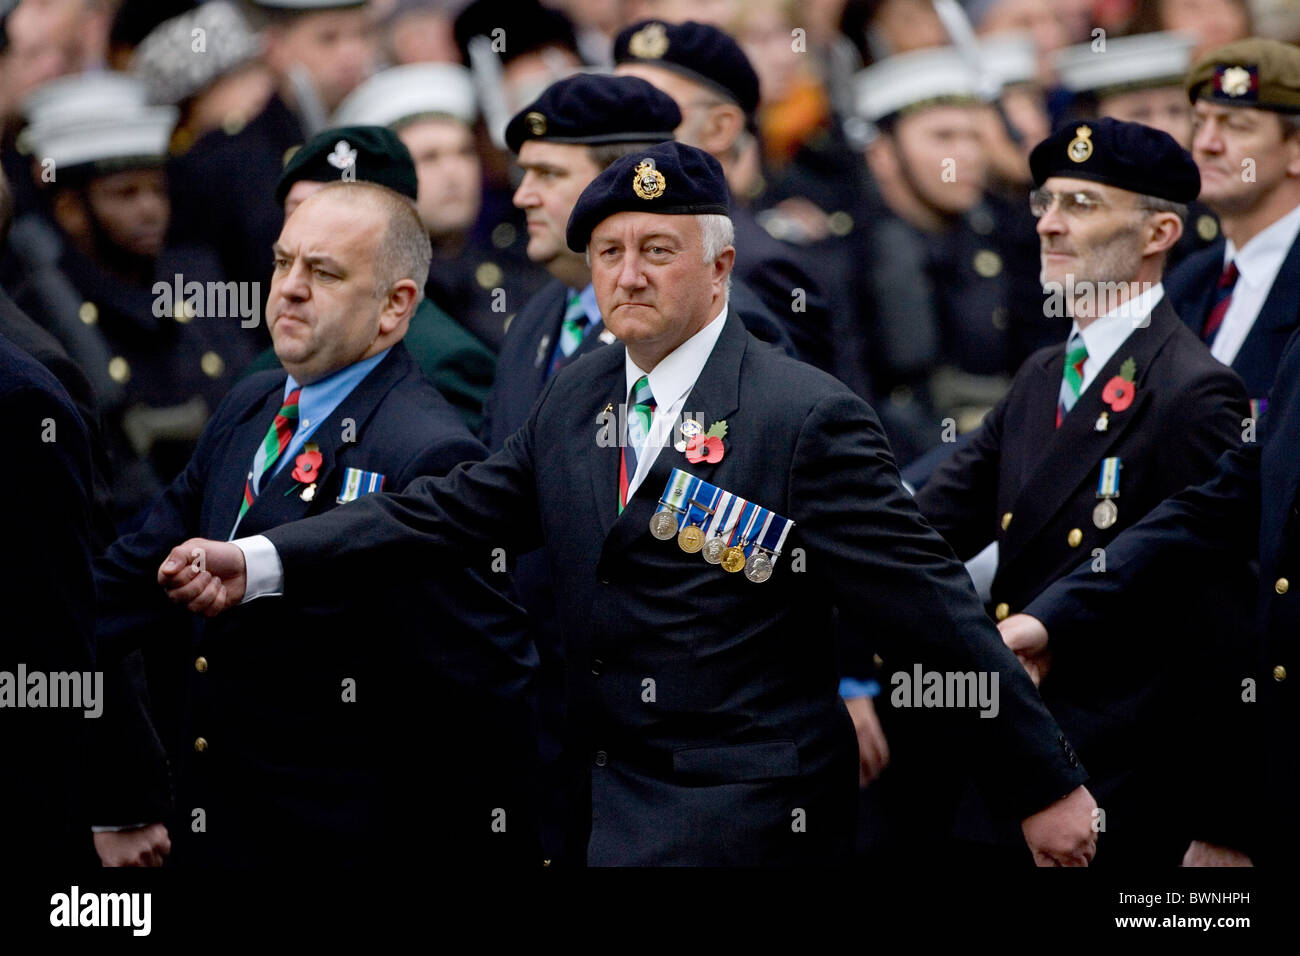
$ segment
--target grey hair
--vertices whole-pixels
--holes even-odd
[[[432,258],[431,242],[413,201],[403,195],[376,183],[363,181],[330,182],[305,202],[334,190],[349,190],[350,196],[367,203],[386,215],[387,224],[375,253],[374,262],[375,296],[382,299],[402,279],[412,279],[418,290],[413,304],[418,307],[423,298]]]
[[[703,261],[707,264],[713,263],[727,246],[734,246],[734,226],[729,216],[718,214],[700,214],[696,216],[699,225],[703,251]]]
[[[1138,195],[1138,209],[1149,212],[1157,212],[1172,213],[1178,216],[1181,222],[1185,224],[1188,216],[1188,208],[1186,204],[1174,202],[1163,198],[1147,195]]]

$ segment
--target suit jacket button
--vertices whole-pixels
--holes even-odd
[[[197,737],[194,742],[193,746],[195,751],[201,753],[205,751],[208,747],[208,743],[204,737]]]
[[[1077,547],[1081,544],[1083,537],[1082,531],[1076,527],[1070,531],[1067,537],[1067,541],[1070,547]]]
[[[1288,579],[1284,577],[1280,577],[1276,581],[1274,586],[1275,590],[1278,595],[1285,595],[1289,589],[1289,583]]]
[[[603,667],[603,660],[594,657],[591,662],[591,674],[598,676],[602,673]]]
[[[1282,665],[1278,665],[1273,668],[1272,674],[1275,680],[1280,682],[1285,680],[1287,675],[1285,667]]]
[[[878,653],[873,655],[873,663],[876,668],[880,668],[884,666],[884,662],[882,657]]]
[[[195,659],[194,666],[196,671],[203,674],[208,668],[208,663],[205,657],[200,656]]]
[[[1009,605],[1005,602],[1001,602],[995,608],[995,616],[998,621],[1002,621],[1008,617],[1010,612]]]
[[[603,767],[607,765],[608,761],[608,754],[602,750],[596,752],[594,760],[596,766]]]
[[[1005,512],[1001,518],[1001,527],[1004,531],[1008,528],[1013,516],[1012,512]]]

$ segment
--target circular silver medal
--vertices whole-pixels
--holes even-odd
[[[702,550],[702,554],[705,560],[711,564],[719,564],[728,548],[720,536],[714,535],[708,538]]]
[[[1093,523],[1100,530],[1108,529],[1116,523],[1118,516],[1118,509],[1112,499],[1106,497],[1096,505],[1093,512]]]
[[[745,576],[750,580],[756,583],[762,583],[771,577],[773,570],[773,564],[768,555],[760,551],[756,551],[749,557],[744,570]]]
[[[655,513],[650,520],[650,532],[657,540],[669,540],[675,536],[677,529],[677,522],[674,514],[670,511],[662,510]]]

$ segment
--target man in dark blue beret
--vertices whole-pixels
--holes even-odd
[[[1098,574],[1106,570],[1106,552],[1114,538],[1169,495],[1208,476],[1220,454],[1238,445],[1248,408],[1242,383],[1179,320],[1160,285],[1165,258],[1182,233],[1186,204],[1198,194],[1200,178],[1189,154],[1166,133],[1138,124],[1100,118],[1062,129],[1039,144],[1029,156],[1035,187],[1029,198],[1041,244],[1041,280],[1048,294],[1047,307],[1073,319],[1068,342],[1040,350],[1022,365],[1007,396],[990,412],[973,438],[946,461],[916,496],[918,508],[964,561],[996,542],[999,552],[988,611],[1000,622],[1086,560]],[[1221,622],[1214,612],[1197,618],[1163,602],[1135,602],[1097,638],[1108,651],[1078,648],[1061,652],[1040,690],[1092,774],[1089,784],[1104,812],[1098,863],[1177,865],[1195,832],[1179,808],[1193,768],[1168,736],[1171,726],[1184,738],[1199,713],[1176,677]],[[957,838],[990,847],[1010,861],[1029,859],[1014,827],[996,824],[970,790]],[[1181,652],[1164,654],[1141,637],[1152,627],[1180,634]]]
[[[823,865],[844,859],[852,844],[859,757],[853,725],[837,692],[831,620],[835,604],[861,606],[885,653],[994,680],[996,714],[964,702],[943,710],[943,729],[968,741],[1001,808],[1024,819],[1025,835],[1041,862],[1085,863],[1096,847],[1084,769],[981,607],[962,566],[920,516],[900,482],[878,420],[866,404],[833,378],[756,341],[731,314],[726,291],[735,255],[723,169],[710,155],[679,143],[662,143],[613,161],[582,193],[567,226],[568,247],[588,254],[599,311],[620,342],[568,365],[551,379],[524,426],[492,458],[442,478],[418,478],[400,495],[374,494],[322,516],[228,543],[192,540],[176,548],[160,568],[160,580],[176,602],[210,615],[261,595],[279,594],[305,608],[330,600],[358,566],[375,567],[398,555],[411,568],[487,546],[518,554],[545,544],[550,556],[565,653],[571,860],[594,865]],[[206,571],[188,564],[194,547],[206,548]]]
[[[513,200],[528,218],[528,258],[546,268],[554,278],[526,302],[510,322],[498,360],[496,383],[486,404],[483,436],[490,449],[497,450],[527,421],[530,410],[550,378],[564,366],[616,339],[605,325],[591,283],[591,272],[580,250],[572,251],[565,244],[565,228],[578,196],[599,173],[620,156],[672,139],[682,114],[669,96],[641,78],[581,74],[555,83],[511,120],[504,135],[525,173]],[[550,714],[561,713],[560,639],[548,561],[545,549],[518,557],[514,581],[530,617],[552,690]],[[737,312],[753,334],[794,351],[780,321],[746,288],[737,293]],[[562,856],[557,839],[548,839],[548,852]]]
[[[831,322],[827,295],[834,279],[797,248],[773,237],[761,226],[748,207],[746,197],[753,194],[757,144],[753,123],[759,100],[759,78],[735,39],[714,26],[689,21],[675,24],[652,20],[630,25],[616,37],[614,51],[617,74],[643,78],[674,98],[684,116],[675,138],[710,153],[723,166],[733,198],[732,211],[737,247],[736,276],[753,288],[787,328],[800,358],[825,370],[833,370]]]

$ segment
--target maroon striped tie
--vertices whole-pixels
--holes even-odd
[[[1203,341],[1208,345],[1212,345],[1230,305],[1234,287],[1239,275],[1235,262],[1230,262],[1219,278],[1215,292],[1215,301],[1202,332]]]

